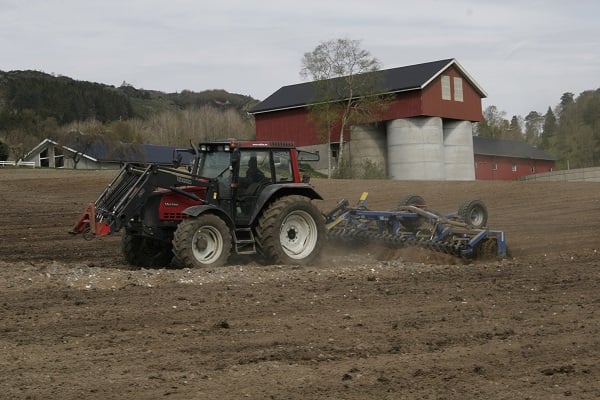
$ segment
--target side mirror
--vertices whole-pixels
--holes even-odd
[[[319,151],[313,152],[315,153],[302,150],[298,150],[298,160],[301,161],[319,161],[320,159]]]

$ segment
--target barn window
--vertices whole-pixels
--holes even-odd
[[[444,74],[441,78],[442,98],[442,100],[451,100],[451,98],[450,77]]]
[[[459,102],[463,102],[463,87],[462,78],[458,77],[454,77],[454,100]]]
[[[517,164],[512,164],[512,172],[517,172]]]
[[[491,167],[492,169],[493,170],[497,170],[498,168],[497,163],[492,163]]]
[[[531,168],[531,173],[535,173],[535,168],[533,165]]]

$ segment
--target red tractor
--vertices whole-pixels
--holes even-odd
[[[297,150],[291,142],[263,141],[242,141],[227,139],[176,150],[174,165],[167,166],[155,164],[146,165],[126,164],[95,201],[91,203],[71,233],[81,233],[87,238],[97,235],[108,235],[123,229],[122,248],[125,258],[131,265],[139,267],[167,267],[174,261],[186,267],[219,266],[225,264],[231,253],[255,255],[267,262],[281,264],[307,264],[313,262],[320,254],[326,235],[323,215],[311,200],[322,198],[301,174],[298,165],[300,160],[314,160],[318,155]]]

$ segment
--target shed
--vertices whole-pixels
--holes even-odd
[[[492,138],[480,137],[474,136],[473,141],[476,179],[481,180],[512,180],[525,176],[540,173],[551,172],[555,170],[556,158],[537,148],[523,141]]]
[[[70,146],[64,145],[47,137],[29,152],[25,156],[22,161],[34,162],[36,167],[83,169],[116,169],[126,162],[172,164],[176,147],[147,144],[136,144],[97,140],[81,140]],[[189,162],[186,158],[183,162]]]

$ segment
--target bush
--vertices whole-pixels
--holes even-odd
[[[365,179],[386,179],[387,177],[384,169],[380,163],[374,162],[368,159],[366,159],[361,165],[361,171],[360,178]]]

